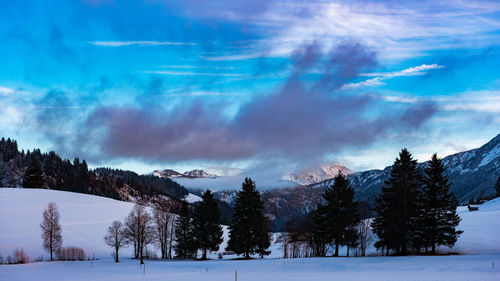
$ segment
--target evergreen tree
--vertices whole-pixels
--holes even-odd
[[[219,249],[219,245],[223,240],[222,236],[223,234],[222,228],[219,224],[220,214],[219,215],[218,203],[213,196],[212,191],[208,190],[202,194],[202,201],[195,206],[193,217],[193,232],[196,242],[197,247],[202,250],[202,258],[203,260],[207,258],[207,250],[216,251]]]
[[[23,178],[23,187],[28,188],[39,188],[43,187],[45,182],[42,168],[36,157],[32,157],[32,161],[28,167]]]
[[[324,218],[326,222],[327,231],[330,236],[330,240],[335,244],[335,249],[334,256],[338,256],[339,246],[342,245],[354,245],[357,240],[358,236],[355,226],[359,222],[360,218],[358,212],[357,205],[353,201],[354,195],[354,191],[346,178],[341,172],[334,179],[334,184],[327,188],[323,197],[326,204],[321,209],[324,214]]]
[[[191,221],[188,203],[187,201],[182,201],[180,213],[177,221],[175,229],[176,243],[175,247],[176,257],[181,259],[192,258],[195,256],[196,249],[197,247],[193,235],[193,229]]]
[[[238,192],[234,209],[232,221],[229,230],[230,230],[227,250],[232,251],[238,254],[244,254],[244,258],[250,258],[250,254],[258,253],[262,256],[268,253],[266,250],[269,242],[269,237],[267,231],[266,220],[263,215],[263,204],[260,198],[260,194],[257,190],[253,181],[249,178],[246,177],[242,185],[242,190]]]
[[[404,255],[408,253],[411,248],[417,248],[419,243],[422,239],[419,233],[421,227],[422,207],[418,199],[421,194],[421,190],[422,180],[414,159],[407,149],[403,149],[399,154],[392,167],[390,178],[385,183],[379,196],[376,201],[376,206],[377,216],[374,221],[373,227],[379,239],[376,244],[377,248],[386,248],[387,252],[391,249],[396,251],[396,253]]]
[[[451,247],[456,243],[458,236],[463,232],[455,230],[461,220],[456,211],[458,204],[454,194],[449,193],[449,186],[448,179],[445,175],[445,168],[440,158],[434,153],[425,170],[423,194],[423,207],[424,211],[423,216],[424,234],[426,245],[426,249],[430,245],[432,254],[435,254],[437,245],[444,245]]]
[[[326,255],[327,250],[327,246],[331,241],[331,237],[328,231],[328,227],[326,217],[326,213],[324,210],[324,206],[319,205],[317,209],[311,212],[312,224],[312,233],[311,244],[314,257],[315,256],[319,256],[321,257]]]
[[[497,179],[497,180],[495,185],[496,197],[500,197],[500,175]]]
[[[268,229],[268,221],[266,217],[264,216],[260,216],[258,223],[259,226],[257,234],[257,245],[256,254],[257,252],[262,259],[264,255],[268,255],[272,252],[268,249],[271,243],[270,239],[270,235]]]

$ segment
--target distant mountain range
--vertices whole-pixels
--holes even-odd
[[[349,175],[355,173],[338,162],[335,162],[331,164],[325,164],[310,168],[302,170],[301,171],[285,175],[282,178],[282,180],[290,181],[296,183],[300,185],[307,185],[317,183],[335,177],[340,171],[345,175]]]
[[[472,198],[492,196],[495,192],[493,187],[500,174],[500,134],[479,148],[454,154],[443,158],[443,163],[447,169],[446,173],[451,184],[450,191],[455,194],[460,203],[465,203]],[[319,182],[308,185],[281,189],[274,189],[263,192],[262,196],[267,214],[278,228],[285,222],[294,217],[306,214],[315,208],[326,188],[334,182],[333,177]],[[392,166],[389,166],[382,170],[377,169],[353,173],[349,174],[348,178],[355,191],[355,200],[364,201],[373,207],[375,203],[375,199],[379,194],[385,181],[389,178]],[[216,197],[232,206],[236,197],[236,191],[216,192]],[[305,173],[302,177],[298,176],[292,179],[314,179],[313,173],[310,177]],[[424,169],[428,162],[418,163],[419,169]],[[339,163],[336,167],[344,167]],[[343,173],[347,174],[346,169]]]
[[[203,170],[199,169],[196,169],[182,173],[180,173],[174,170],[170,169],[166,169],[162,170],[157,170],[153,171],[152,175],[155,176],[162,178],[170,178],[168,179],[177,178],[216,178],[217,176],[218,175],[208,173]]]

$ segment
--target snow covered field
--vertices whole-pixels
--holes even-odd
[[[73,280],[77,281],[92,280],[106,281],[111,280],[162,280],[183,281],[192,280],[229,281],[234,280],[235,271],[238,271],[238,281],[300,281],[362,280],[407,281],[469,281],[473,280],[490,281],[498,281],[500,274],[500,255],[468,255],[466,256],[408,257],[329,258],[287,259],[273,259],[242,261],[227,260],[197,261],[147,261],[145,275],[140,269],[137,261],[125,260],[120,263],[116,264],[110,260],[104,260],[93,262],[48,262],[19,265],[0,266],[0,281],[23,280],[52,281],[59,280]],[[494,261],[495,268],[491,267]]]
[[[452,251],[467,254],[456,256],[437,256],[338,258],[278,259],[282,254],[278,244],[271,246],[272,256],[264,260],[238,261],[231,260],[191,261],[147,261],[145,276],[136,261],[128,258],[131,254],[131,249],[125,249],[121,251],[122,262],[118,264],[113,263],[110,256],[111,249],[105,245],[102,238],[109,224],[115,219],[123,220],[132,208],[133,204],[95,196],[74,193],[49,190],[0,188],[0,252],[5,258],[16,248],[24,248],[33,259],[41,255],[48,256],[41,247],[40,226],[43,208],[50,201],[56,202],[60,211],[64,246],[76,246],[84,248],[90,256],[94,254],[101,260],[90,262],[45,262],[22,265],[8,265],[0,266],[0,280],[199,280],[234,280],[234,272],[238,270],[238,280],[336,280],[417,280],[500,280],[500,199],[493,200],[481,206],[478,212],[468,212],[466,208],[460,207],[459,211],[462,221],[459,228],[465,231]],[[220,246],[223,250],[227,241]],[[374,254],[374,248],[368,252]]]

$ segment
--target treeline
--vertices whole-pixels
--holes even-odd
[[[86,161],[75,158],[72,162],[68,159],[63,159],[53,151],[46,153],[41,153],[39,149],[25,152],[19,150],[15,140],[1,138],[0,143],[0,180],[3,186],[11,187],[22,186],[28,188],[45,188],[91,194],[122,200],[127,200],[129,196],[142,198],[153,197],[157,195],[166,195],[178,199],[182,198],[189,193],[184,187],[169,179],[150,176],[139,175],[133,172],[106,168],[98,168],[90,171]]]
[[[347,179],[341,174],[336,176],[333,184],[326,189],[322,202],[308,217],[288,221],[286,232],[279,239],[283,243],[284,257],[326,256],[332,248],[333,256],[339,256],[339,246],[345,246],[349,257],[349,249],[355,249],[355,255],[364,256],[368,247],[376,234],[377,240],[374,245],[386,255],[392,254],[401,255],[416,253],[436,253],[436,247],[441,245],[450,247],[454,245],[462,231],[455,230],[461,220],[456,212],[458,204],[454,195],[449,192],[450,183],[445,175],[445,167],[435,153],[424,171],[418,170],[416,161],[407,150],[403,149],[392,167],[390,179],[385,182],[381,194],[377,197],[376,214],[374,220],[366,218],[364,214],[360,213],[359,203],[353,201],[354,192]]]
[[[147,250],[148,245],[153,245],[160,250],[162,259],[208,259],[208,253],[219,250],[220,245],[223,241],[223,231],[220,221],[219,203],[208,189],[202,194],[202,201],[196,202],[190,206],[187,201],[177,202],[159,197],[154,199],[149,206],[137,204],[124,221],[114,221],[109,228],[104,240],[113,250],[113,257],[117,263],[119,259],[119,250],[124,247],[133,247],[134,257],[143,263],[143,259],[158,258],[153,252]],[[263,203],[252,179],[246,178],[237,196],[235,209],[229,228],[229,239],[226,253],[242,255],[246,258],[250,258],[254,253],[262,257],[271,253],[267,250],[270,245],[270,236],[268,231],[267,220],[263,214]],[[219,253],[219,258],[222,258],[223,253]]]

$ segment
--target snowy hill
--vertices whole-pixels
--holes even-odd
[[[40,226],[43,208],[49,202],[56,202],[60,212],[64,246],[76,246],[84,248],[90,255],[94,254],[101,260],[80,262],[47,262],[22,265],[0,265],[0,281],[23,280],[53,281],[64,280],[187,280],[234,280],[236,270],[239,280],[259,280],[263,281],[280,280],[298,281],[303,280],[369,280],[412,281],[451,280],[455,281],[478,280],[497,280],[500,273],[500,244],[497,237],[500,232],[500,198],[491,201],[479,206],[479,210],[471,213],[464,207],[459,207],[459,214],[462,219],[459,227],[464,232],[452,250],[466,255],[438,256],[418,256],[394,257],[276,259],[282,255],[280,244],[272,244],[270,258],[245,261],[237,260],[218,261],[215,254],[211,255],[212,260],[202,262],[192,261],[146,261],[146,267],[139,267],[137,261],[128,258],[132,254],[130,248],[121,250],[122,261],[117,264],[113,262],[110,255],[111,249],[105,245],[102,238],[110,221],[117,219],[123,219],[134,206],[129,203],[96,196],[53,190],[0,188],[0,253],[5,257],[18,247],[24,248],[33,259],[43,255],[47,257],[41,246]],[[223,250],[227,244],[227,227],[224,227],[224,241],[220,246]],[[372,246],[367,253],[372,255],[376,252]]]
[[[60,212],[64,246],[76,246],[84,248],[88,254],[108,259],[111,249],[104,244],[103,237],[109,224],[114,220],[123,220],[133,207],[132,203],[119,201],[102,197],[69,192],[39,189],[28,189],[0,188],[0,194],[0,253],[4,256],[11,253],[16,248],[24,248],[33,257],[38,257],[46,254],[41,245],[41,234],[39,225],[42,219],[43,208],[50,202],[56,202]],[[479,211],[469,212],[466,207],[459,207],[459,215],[463,218],[458,229],[465,230],[452,251],[470,254],[500,254],[500,243],[498,243],[498,233],[500,233],[500,197],[479,206]],[[271,247],[272,253],[271,257],[281,257],[280,245],[274,243]],[[132,255],[131,249],[123,249],[122,253],[124,257]],[[225,226],[225,240],[221,246],[223,250],[227,242],[227,229]],[[376,250],[372,248],[370,252],[374,254]]]
[[[354,173],[352,171],[341,164],[337,162],[335,162],[331,164],[325,164],[314,167],[297,172],[285,175],[282,178],[282,180],[286,180],[302,185],[307,185],[317,183],[335,177],[341,171],[344,175],[348,175]]]
[[[33,259],[41,256],[48,257],[42,246],[40,225],[44,208],[49,202],[55,202],[60,212],[63,241],[63,246],[73,246],[82,247],[91,257],[94,253],[98,258],[110,258],[111,248],[104,244],[103,238],[109,225],[114,220],[122,221],[134,207],[133,203],[120,201],[102,197],[70,192],[41,189],[6,188],[0,188],[0,238],[0,253],[5,257],[11,254],[15,248],[24,248]],[[189,194],[186,198],[191,203],[202,199],[194,194]],[[119,251],[125,257],[131,257],[132,249],[126,248]],[[227,227],[224,227],[224,241],[221,246],[221,252],[227,244]],[[280,251],[273,249],[275,255],[281,255]],[[211,257],[216,258],[215,252]]]

